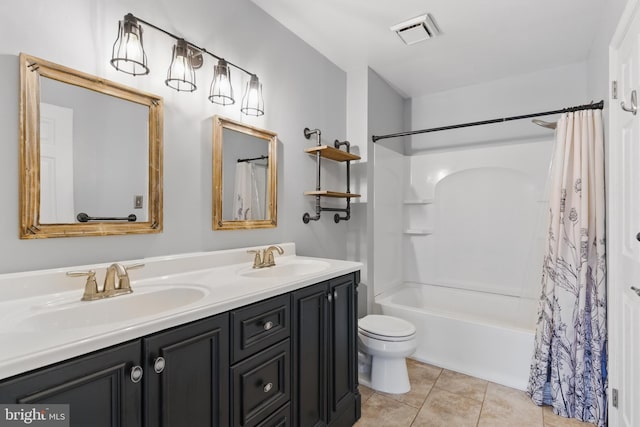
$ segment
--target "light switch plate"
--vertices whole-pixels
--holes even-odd
[[[134,209],[142,209],[143,207],[143,196],[141,195],[137,195],[135,196],[134,197]]]

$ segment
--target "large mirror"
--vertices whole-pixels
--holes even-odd
[[[24,239],[40,238],[162,232],[162,123],[163,105],[162,98],[28,55],[20,54],[21,95],[20,105],[20,237]]]
[[[276,227],[277,223],[277,134],[273,132],[251,126],[215,115],[214,119],[213,182],[213,230],[220,230],[264,228]]]

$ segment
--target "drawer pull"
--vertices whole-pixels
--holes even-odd
[[[270,382],[265,385],[264,384],[263,390],[266,394],[267,393],[273,388],[273,384]]]
[[[130,378],[133,383],[136,383],[140,382],[143,376],[143,371],[142,367],[136,365],[131,368],[130,374]]]
[[[264,330],[267,331],[268,331],[273,328],[274,324],[272,321],[267,321],[263,326]]]
[[[157,357],[154,361],[154,371],[158,374],[162,373],[165,367],[165,365],[166,363],[164,358],[162,357]]]

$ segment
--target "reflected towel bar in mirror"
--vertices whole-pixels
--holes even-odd
[[[131,214],[126,217],[92,217],[85,213],[83,211],[77,215],[77,219],[79,222],[98,221],[123,221],[134,222],[138,219],[135,214]]]
[[[269,159],[269,157],[265,155],[262,155],[258,157],[239,159],[241,158],[237,159],[237,163],[248,162],[259,160],[262,160]]]

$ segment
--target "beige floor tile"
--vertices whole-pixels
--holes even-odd
[[[544,427],[593,427],[593,424],[588,423],[580,421],[576,419],[570,419],[563,417],[557,415],[553,413],[553,408],[550,406],[543,406],[543,413]]]
[[[543,427],[543,421],[542,408],[535,405],[531,400],[524,392],[493,383],[489,383],[487,388],[486,397],[482,409],[478,426],[481,427]]]
[[[370,388],[363,385],[359,385],[359,389],[361,396],[361,403],[363,404],[375,393],[374,390],[370,389]]]
[[[417,414],[418,409],[414,408],[382,395],[375,393],[362,405],[362,417],[355,425],[355,427],[409,427]]]
[[[411,360],[407,360],[407,365],[411,386],[410,392],[403,394],[393,394],[381,393],[386,396],[416,408],[420,409],[426,398],[443,369]]]
[[[406,360],[410,379],[413,379],[412,375],[417,374],[424,378],[427,378],[436,381],[439,376],[442,373],[443,369],[439,367],[407,358]],[[418,367],[418,370],[414,369]]]
[[[483,401],[487,387],[488,381],[444,369],[437,380],[435,387],[469,398],[474,399],[479,401]]]
[[[476,427],[483,402],[472,399],[440,389],[434,388],[428,396],[424,404],[411,427]]]

